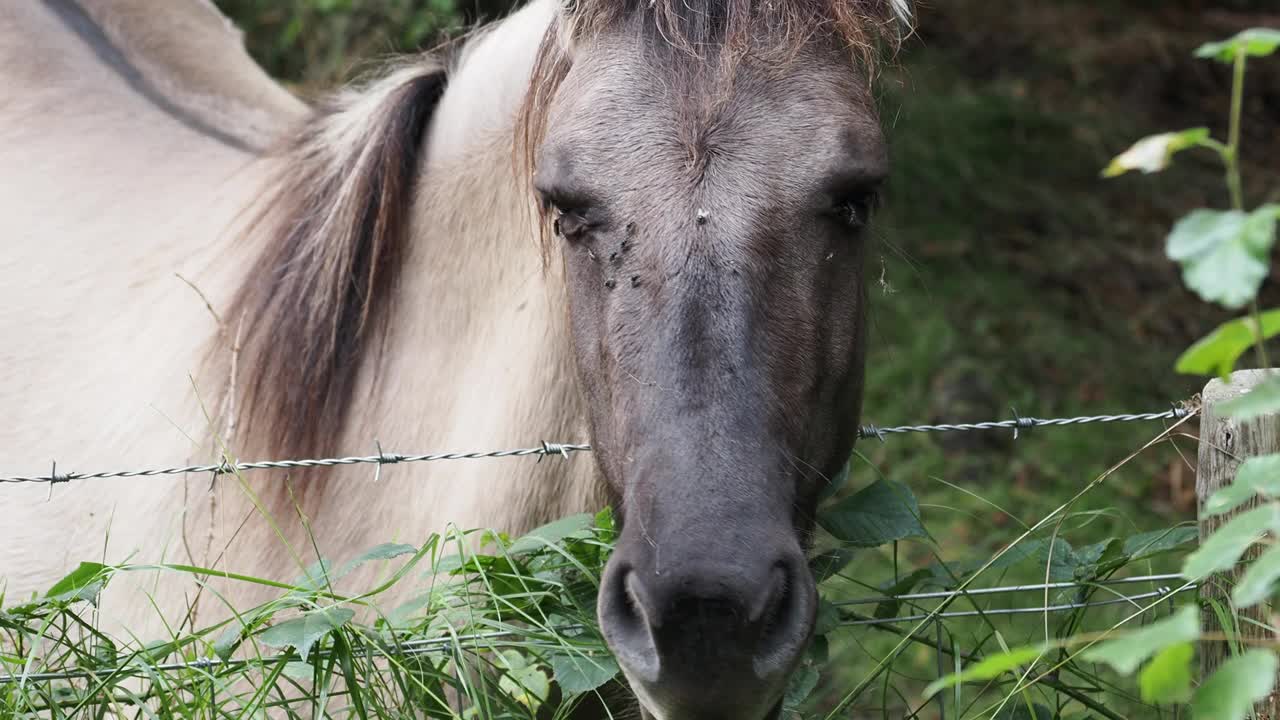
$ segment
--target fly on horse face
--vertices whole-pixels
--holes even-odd
[[[0,112],[0,204],[7,238],[0,259],[0,444],[7,470],[110,469],[214,457],[223,443],[242,457],[298,456],[364,447],[483,449],[527,446],[533,439],[590,437],[594,462],[426,465],[388,469],[377,484],[350,468],[288,485],[275,478],[115,481],[44,488],[9,486],[0,497],[0,571],[11,599],[47,587],[79,559],[187,562],[287,580],[297,560],[276,548],[311,531],[321,549],[359,547],[458,526],[521,531],[556,517],[612,503],[623,526],[598,599],[600,625],[647,717],[669,720],[776,718],[785,684],[813,631],[817,592],[804,560],[819,491],[846,461],[856,435],[863,378],[867,226],[888,161],[869,87],[876,48],[892,43],[908,13],[902,0],[537,0],[471,38],[445,62],[428,55],[403,59],[380,77],[308,108],[271,80],[245,54],[239,35],[207,0],[36,0],[0,6],[0,61],[6,69]],[[135,632],[157,622],[153,607],[107,594],[101,611]],[[183,599],[158,582],[157,607],[180,605]]]

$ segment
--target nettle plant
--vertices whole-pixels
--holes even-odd
[[[1196,56],[1232,65],[1233,77],[1228,140],[1222,143],[1204,127],[1159,134],[1142,139],[1112,161],[1102,174],[1110,178],[1133,170],[1150,173],[1165,169],[1178,152],[1199,148],[1214,151],[1223,162],[1231,209],[1194,209],[1176,223],[1167,237],[1166,254],[1181,266],[1185,284],[1206,301],[1247,314],[1222,325],[1186,350],[1175,365],[1178,372],[1229,378],[1240,358],[1252,348],[1262,369],[1271,368],[1263,342],[1280,333],[1280,309],[1261,311],[1256,296],[1269,273],[1280,203],[1247,209],[1239,164],[1245,70],[1249,58],[1273,55],[1280,47],[1280,30],[1256,28],[1198,48]],[[1195,718],[1230,720],[1244,718],[1272,692],[1280,662],[1276,642],[1224,636],[1203,630],[1197,606],[1188,606],[1135,632],[1121,632],[1123,625],[1155,607],[1163,598],[1140,609],[1106,633],[1072,636],[1052,643],[1012,650],[986,659],[931,685],[927,695],[962,682],[994,679],[1011,672],[1025,680],[1024,668],[1052,650],[1069,650],[1072,658],[1109,665],[1124,676],[1137,673],[1142,700],[1152,704],[1189,705]],[[1189,586],[1236,566],[1255,542],[1270,545],[1246,568],[1231,594],[1237,617],[1221,607],[1215,608],[1227,633],[1242,622],[1238,612],[1270,600],[1280,588],[1280,454],[1250,458],[1241,464],[1233,483],[1208,498],[1205,512],[1225,514],[1258,497],[1262,504],[1227,521],[1186,558],[1181,572]],[[1280,373],[1272,374],[1250,391],[1218,408],[1229,417],[1244,419],[1280,411]],[[1193,663],[1197,642],[1231,640],[1236,654],[1195,688]]]

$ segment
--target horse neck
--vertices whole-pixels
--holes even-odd
[[[348,442],[369,446],[375,437],[384,445],[476,450],[528,447],[540,441],[584,441],[585,435],[571,355],[564,287],[558,259],[544,264],[530,193],[517,172],[513,149],[513,125],[538,44],[554,12],[554,3],[538,0],[472,41],[439,104],[429,132],[407,254],[382,347],[366,363],[348,431]],[[588,458],[572,463],[572,473],[555,463],[487,465],[486,473],[519,475],[520,499],[490,518],[494,524],[512,530],[599,502]],[[493,498],[477,498],[475,503],[496,506]]]

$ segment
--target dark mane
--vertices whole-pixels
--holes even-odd
[[[240,445],[293,457],[319,451],[322,441],[341,427],[363,357],[388,317],[388,305],[406,249],[409,220],[426,129],[446,83],[441,63],[424,56],[361,89],[342,93],[321,106],[281,154],[279,175],[269,184],[249,233],[262,241],[261,253],[226,314],[230,326],[243,322],[243,336],[238,356],[239,378],[233,378],[239,405],[236,417]]]

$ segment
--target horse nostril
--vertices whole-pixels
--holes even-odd
[[[759,650],[753,664],[757,675],[764,677],[789,667],[808,641],[813,628],[817,606],[816,587],[802,556],[798,555],[776,564],[771,574],[771,590],[761,616],[761,624]]]
[[[644,590],[637,576],[630,567],[624,565],[608,569],[603,580],[599,608],[599,619],[606,638],[620,660],[644,675],[657,675],[657,654],[651,629],[652,621]]]
[[[767,638],[772,630],[780,621],[787,606],[787,598],[790,588],[789,572],[782,563],[773,568],[770,574],[766,592],[761,595],[750,617],[751,622],[760,625],[762,638]]]

